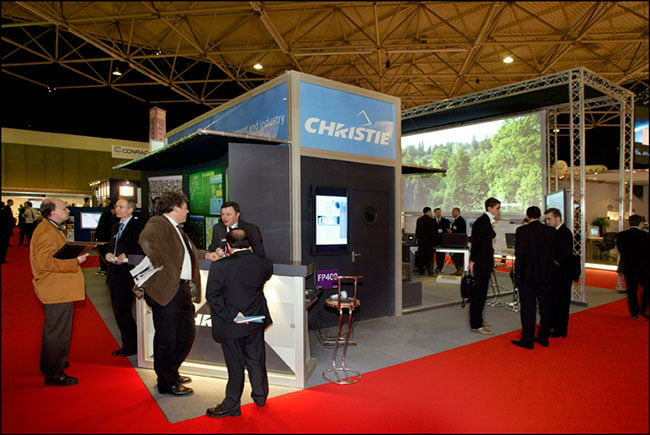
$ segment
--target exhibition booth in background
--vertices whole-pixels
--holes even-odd
[[[274,261],[274,275],[264,288],[274,323],[267,331],[267,367],[271,384],[302,387],[315,363],[310,355],[307,331],[311,321],[334,326],[339,316],[325,309],[323,299],[335,292],[334,285],[337,275],[362,275],[359,287],[363,319],[401,314],[400,233],[399,223],[400,165],[400,99],[290,70],[283,75],[169,132],[163,148],[117,167],[142,171],[143,214],[153,215],[157,198],[164,190],[177,189],[187,194],[191,204],[186,229],[195,244],[204,248],[210,243],[212,226],[218,222],[221,203],[231,200],[240,203],[242,218],[259,226],[264,238],[266,255]],[[212,341],[208,308],[204,298],[197,308],[197,338],[183,368],[186,372],[226,377],[221,349]],[[140,300],[138,304],[139,346],[138,365],[152,368],[153,326],[149,309]],[[202,263],[202,279],[205,287],[209,262]]]

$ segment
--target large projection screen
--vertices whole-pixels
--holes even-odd
[[[417,132],[402,136],[402,163],[430,168],[445,169],[446,174],[413,174],[403,175],[402,209],[406,213],[420,214],[423,206],[441,207],[444,215],[450,215],[453,207],[459,207],[465,216],[480,215],[484,210],[484,200],[493,195],[502,202],[502,218],[522,218],[529,206],[536,205],[543,209],[544,193],[544,175],[546,118],[544,110],[433,130]]]

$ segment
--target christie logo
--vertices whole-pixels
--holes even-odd
[[[392,128],[382,130],[377,128],[380,125],[373,125],[366,113],[364,109],[356,115],[358,116],[362,115],[367,122],[357,126],[351,126],[339,122],[326,120],[316,117],[311,117],[306,120],[304,124],[304,128],[308,133],[363,142],[384,145],[389,145],[392,132]]]

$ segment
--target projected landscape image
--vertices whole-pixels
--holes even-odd
[[[482,214],[484,200],[492,195],[502,201],[502,216],[523,216],[527,207],[532,205],[543,206],[543,188],[542,167],[543,139],[542,134],[545,118],[542,111],[528,114],[440,130],[409,134],[402,137],[402,163],[446,170],[446,174],[421,174],[403,175],[402,209],[406,212],[421,213],[423,206],[441,207],[444,215],[449,215],[453,207],[460,207],[464,215]]]

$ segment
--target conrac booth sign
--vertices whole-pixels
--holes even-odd
[[[139,158],[149,153],[148,149],[124,146],[125,145],[112,145],[112,158],[127,159],[132,159]]]

